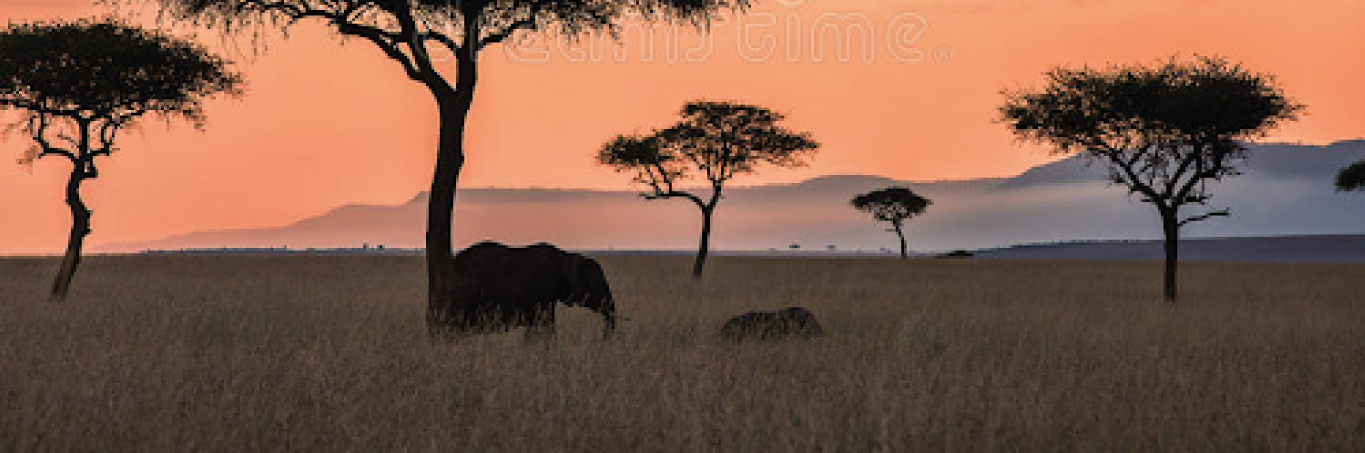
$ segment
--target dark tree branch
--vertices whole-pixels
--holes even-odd
[[[63,156],[74,163],[78,161],[77,153],[64,148],[53,146],[47,138],[46,132],[51,120],[43,112],[30,115],[28,128],[32,137],[39,146],[41,151],[37,157],[49,155]]]
[[[1214,161],[1206,166],[1203,159],[1198,160],[1195,165],[1195,173],[1175,195],[1176,200],[1186,200],[1190,202],[1202,204],[1209,198],[1203,195],[1193,196],[1196,187],[1200,187],[1199,193],[1207,193],[1201,186],[1210,180],[1216,180],[1234,171],[1226,161],[1228,155],[1214,149],[1208,148],[1218,146],[1214,144],[1206,144],[1199,142],[1193,146],[1200,146],[1200,155],[1206,151],[1210,154],[1209,158]],[[1240,147],[1242,145],[1232,145]]]
[[[1178,226],[1183,227],[1189,224],[1209,219],[1215,217],[1225,217],[1230,215],[1230,211],[1226,209],[1214,211],[1200,215],[1187,218],[1178,222]]]
[[[667,178],[665,171],[661,166],[653,167],[644,167],[644,175],[643,181],[656,193],[665,193],[673,191],[673,186],[671,180]]]
[[[1191,166],[1202,167],[1202,155],[1204,151],[1201,144],[1190,145],[1197,148],[1192,149],[1181,161],[1178,168],[1170,178],[1166,186],[1167,194],[1179,204],[1185,203],[1191,190],[1201,181],[1207,177],[1199,168],[1195,169],[1193,174],[1181,185],[1180,181]],[[1179,190],[1175,187],[1180,184]]]
[[[723,182],[730,179],[731,175],[733,162],[737,160],[735,158],[737,144],[739,141],[734,138],[734,131],[723,131],[721,135],[722,140],[729,139],[727,143],[723,143],[719,146],[720,151],[715,153],[717,162],[716,165],[715,176],[712,180],[713,187],[718,189]]]
[[[482,48],[479,44],[480,31],[485,19],[482,9],[478,3],[473,1],[463,1],[459,6],[461,12],[463,29],[461,37],[462,41],[458,47],[459,52],[457,53],[460,57],[475,60],[475,57]]]
[[[144,114],[146,111],[139,110],[131,112],[125,116],[105,120],[100,127],[99,138],[100,136],[100,145],[91,149],[90,156],[111,156],[118,133],[129,123]]]
[[[641,196],[647,200],[653,200],[675,198],[683,198],[689,200],[702,209],[708,209],[708,205],[703,199],[696,195],[688,192],[677,191],[661,192],[641,194]]]
[[[76,154],[66,149],[58,148],[43,147],[43,149],[39,156],[54,155],[66,158],[74,163],[78,161]]]
[[[376,45],[385,55],[399,64],[410,79],[419,80],[419,70],[415,61],[418,57],[410,57],[402,52],[398,43],[403,41],[402,35],[413,30],[405,29],[395,33],[377,27],[360,23],[362,13],[368,8],[376,5],[363,2],[327,2],[335,9],[329,10],[316,7],[311,5],[303,6],[295,4],[254,0],[243,0],[238,8],[254,10],[264,14],[279,13],[288,19],[281,28],[288,28],[303,20],[313,18],[324,20],[334,25],[339,33],[364,39]],[[397,9],[381,8],[381,10],[393,14],[407,8]]]
[[[433,32],[427,32],[422,35],[422,41],[435,41],[445,47],[453,54],[460,54],[466,51],[460,44],[450,37],[443,33]]]
[[[714,208],[723,197],[722,193],[723,191],[723,183],[713,183],[712,190],[710,198],[706,206],[709,208]]]
[[[311,8],[306,9],[287,4],[255,2],[250,3],[260,5],[263,11],[280,11],[290,18],[290,25],[306,18],[320,18],[332,23],[340,34],[358,37],[371,42],[392,60],[400,64],[405,73],[410,79],[418,80],[419,74],[413,59],[401,51],[398,42],[402,41],[403,31],[396,33],[358,22],[360,14],[365,6],[373,6],[368,4],[351,3],[342,11],[331,11],[323,9]]]
[[[315,8],[311,6],[302,6],[294,4],[281,2],[272,2],[257,0],[242,0],[237,5],[237,10],[227,14],[239,14],[249,10],[253,10],[263,14],[279,13],[287,19],[281,28],[288,28],[307,18],[323,18],[332,20],[342,13]]]
[[[80,143],[76,138],[61,132],[53,132],[56,139],[66,142],[67,145],[73,148],[80,148]]]
[[[675,181],[680,174],[665,167],[662,161],[659,161],[654,163],[653,167],[657,175],[658,179],[662,181],[666,191],[661,192],[675,192]],[[660,192],[659,188],[657,184],[653,184],[655,187],[656,192]]]
[[[516,31],[524,29],[534,31],[537,26],[535,20],[526,19],[516,21],[500,30],[492,33],[484,37],[478,41],[478,48],[482,49],[490,45],[500,43],[511,37]]]
[[[426,41],[435,37],[445,38],[443,34],[433,33],[426,35],[419,31],[418,23],[409,8],[397,8],[393,9],[387,9],[394,17],[399,26],[397,42],[405,44],[412,56],[411,63],[412,71],[408,71],[410,78],[427,86],[440,85],[445,85],[444,79],[435,68],[431,59],[430,54],[426,47]],[[472,2],[460,2],[459,5],[463,8]],[[456,52],[457,56],[462,54]]]
[[[1132,167],[1117,154],[1121,154],[1115,150],[1109,150],[1100,154],[1108,158],[1123,174],[1128,180],[1127,185],[1133,190],[1147,197],[1147,202],[1158,204],[1162,197],[1153,189],[1142,181]]]
[[[92,133],[91,129],[95,121],[91,120],[82,119],[77,121],[80,135],[80,146],[78,150],[77,168],[75,171],[80,171],[80,177],[84,179],[96,179],[99,175],[98,171],[93,162],[95,156],[91,154],[91,146]]]
[[[400,65],[409,79],[416,81],[420,80],[421,74],[413,60],[401,50],[397,43],[398,39],[394,34],[372,27],[346,22],[337,22],[336,25],[339,32],[347,35],[360,37],[369,41],[377,47],[387,56]]]

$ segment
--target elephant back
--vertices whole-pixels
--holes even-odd
[[[562,270],[565,257],[568,253],[548,244],[538,244],[526,247],[511,247],[495,242],[480,242],[456,254],[454,263],[457,275],[462,279],[472,280],[484,289],[485,296],[501,304],[527,304],[558,300],[567,295],[569,284]]]

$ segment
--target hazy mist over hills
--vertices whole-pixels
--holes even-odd
[[[827,176],[793,184],[727,189],[716,214],[713,247],[718,250],[763,250],[799,244],[805,249],[874,250],[894,246],[894,236],[849,205],[851,196],[891,185],[905,185],[934,201],[924,216],[908,222],[911,249],[926,251],[996,247],[1025,243],[1097,239],[1156,239],[1161,235],[1153,208],[1129,198],[1125,189],[1107,184],[1103,165],[1088,166],[1082,158],[1072,157],[1034,168],[1012,178],[940,182],[903,182],[872,176]],[[644,201],[622,179],[622,191],[531,189],[462,189],[458,195],[455,232],[458,247],[488,239],[517,244],[545,241],[576,249],[692,249],[698,240],[700,216],[695,206],[683,200]],[[1222,237],[1365,233],[1365,193],[1336,193],[1331,182],[1338,169],[1365,156],[1365,139],[1320,146],[1285,144],[1251,145],[1252,157],[1243,174],[1214,187],[1211,208],[1231,208],[1232,216],[1194,224],[1186,230],[1189,237]],[[347,206],[279,228],[189,233],[157,241],[95,247],[100,252],[213,247],[357,247],[364,243],[405,248],[421,247],[425,230],[426,194],[418,194],[409,203],[393,206]]]

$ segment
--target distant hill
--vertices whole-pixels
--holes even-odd
[[[1131,199],[1122,188],[1109,186],[1103,165],[1089,166],[1078,156],[1035,167],[1015,177],[941,182],[906,182],[874,176],[826,176],[797,183],[728,189],[717,211],[713,246],[723,250],[787,249],[794,244],[805,250],[875,250],[894,247],[894,236],[849,206],[849,199],[858,193],[893,185],[906,185],[934,201],[926,214],[908,224],[911,248],[924,251],[993,248],[1018,244],[1097,239],[1159,239],[1159,225],[1151,207]],[[687,250],[695,247],[700,218],[695,206],[680,200],[645,201],[632,190],[610,191],[559,189],[475,189],[459,191],[455,227],[458,246],[489,238],[514,244],[546,241],[577,249]],[[1214,187],[1213,207],[1230,208],[1233,216],[1194,224],[1186,231],[1189,238],[1365,234],[1365,194],[1335,192],[1331,183],[1338,168],[1365,157],[1365,139],[1320,146],[1285,144],[1251,145],[1252,157],[1243,174]],[[426,194],[419,194],[407,203],[389,206],[346,205],[317,216],[274,228],[189,233],[149,242],[95,246],[96,251],[110,252],[209,247],[358,247],[363,243],[401,248],[422,247],[424,237]]]
[[[1311,236],[1199,239],[1181,241],[1180,255],[1182,260],[1254,262],[1310,262],[1365,263],[1365,235],[1320,235]],[[1022,245],[999,249],[977,251],[974,256],[981,258],[1023,259],[1094,259],[1117,260],[1159,260],[1163,258],[1163,243],[1157,240],[1136,241],[1101,241]]]

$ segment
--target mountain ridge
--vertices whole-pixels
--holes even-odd
[[[827,175],[793,183],[728,188],[717,212],[713,242],[716,248],[758,250],[801,245],[805,247],[874,250],[887,247],[893,239],[876,223],[847,205],[854,194],[892,185],[907,186],[935,201],[926,214],[909,222],[911,247],[923,250],[980,249],[1023,243],[1111,237],[1153,240],[1160,231],[1149,205],[1140,204],[1106,182],[1104,166],[1087,166],[1081,157],[1073,156],[1031,168],[1013,177],[924,182],[904,181],[874,175]],[[550,242],[581,249],[684,249],[694,246],[700,218],[694,206],[675,200],[644,201],[637,190],[625,187],[619,190],[526,188],[461,188],[457,206],[455,236],[461,245],[487,239],[513,243]],[[1336,193],[1330,182],[1338,168],[1365,157],[1365,140],[1349,140],[1326,145],[1273,144],[1251,145],[1252,155],[1243,174],[1214,187],[1213,207],[1232,207],[1233,217],[1191,225],[1190,237],[1222,237],[1312,234],[1347,234],[1365,232],[1365,194]],[[155,241],[97,246],[96,251],[128,251],[206,247],[351,247],[366,243],[408,248],[421,246],[425,235],[425,192],[399,205],[345,205],[277,227],[191,232]]]

